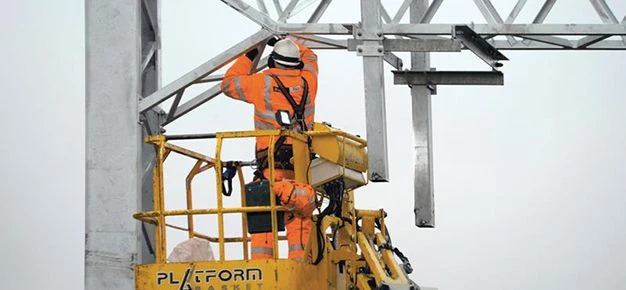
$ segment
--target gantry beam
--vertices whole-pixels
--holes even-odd
[[[610,50],[619,50],[626,49],[626,44],[622,41],[595,41],[591,43],[587,41],[579,43],[573,40],[552,37],[548,39],[537,37],[539,36],[568,35],[584,35],[590,37],[601,37],[606,38],[617,35],[626,35],[626,25],[616,24],[593,25],[521,24],[475,24],[470,27],[476,34],[493,36],[504,35],[510,35],[536,39],[538,41],[528,42],[516,42],[492,40],[488,41],[497,49],[526,50],[583,49]],[[271,31],[262,30],[253,35],[197,68],[144,99],[139,103],[139,110],[143,112],[157,105],[163,101],[173,96],[179,91],[198,82],[236,57],[240,54],[264,41],[274,33],[347,35],[352,33],[356,26],[341,24],[298,24],[278,23],[274,22],[268,25],[276,30]],[[383,35],[418,36],[453,36],[455,25],[447,24],[383,24],[381,27]],[[385,51],[392,51],[396,47],[409,47],[412,40],[395,40]],[[330,48],[343,49],[343,47],[324,46]],[[247,10],[254,9],[247,5]],[[400,51],[408,49],[397,49]]]
[[[485,36],[504,36],[508,35],[517,36],[542,36],[565,35],[590,36],[591,35],[604,35],[617,36],[626,35],[626,27],[621,24],[474,24],[470,26],[477,34]],[[276,24],[263,27],[276,34],[307,34],[330,35],[352,35],[352,28],[357,24],[345,24],[321,23],[305,25],[301,24],[283,23],[276,23]],[[386,35],[419,36],[422,35],[451,35],[452,27],[459,24],[382,24],[382,32]]]
[[[611,36],[605,36],[598,39],[598,35],[574,40],[553,37],[549,39],[537,37],[537,41],[521,41],[511,44],[505,40],[484,39],[497,50],[583,50],[588,51],[611,50],[626,50],[626,46],[622,40],[603,40]],[[355,51],[356,43],[355,39],[331,39],[335,44],[330,44],[326,41],[310,41],[306,43],[309,48],[316,49],[330,49]],[[411,47],[414,43],[410,42],[411,39],[385,39],[384,42],[389,40],[390,46],[384,46],[385,51],[406,51],[405,47]],[[431,52],[443,52],[452,51],[454,50],[444,48],[450,46],[436,44],[436,42],[430,43],[424,42],[413,47],[414,51],[421,51],[427,47],[432,47]],[[320,36],[310,35],[297,35],[303,39],[320,39]],[[446,38],[435,38],[430,40],[440,40],[440,44],[451,40]],[[461,47],[461,49],[470,49],[467,47]],[[421,36],[416,38],[427,39]],[[595,37],[595,41],[590,41]]]
[[[620,35],[626,35],[626,26],[619,24],[474,24],[469,26],[479,35],[485,35],[504,36],[508,35],[517,36],[543,36],[566,35],[576,35],[580,36],[595,35],[609,35],[613,36]],[[388,24],[383,26],[383,32],[387,35],[451,35],[455,24]],[[307,33],[323,34],[335,25],[329,23],[327,27],[312,27]],[[314,29],[320,29],[316,32]]]
[[[556,35],[572,35],[607,38],[611,36],[621,36],[626,35],[626,25],[620,24],[588,24],[584,25],[562,24],[475,24],[469,27],[480,36],[494,36],[507,35],[530,38],[534,38],[536,41],[526,43],[492,40],[488,41],[497,49],[526,50],[583,49],[608,50],[626,50],[626,44],[622,41],[604,41],[584,39],[582,42],[554,37]],[[168,98],[173,96],[176,92],[198,81],[226,64],[242,52],[260,43],[274,33],[283,34],[351,35],[357,24],[294,24],[273,22],[268,24],[274,30],[262,30],[202,65],[141,101],[139,108],[141,112],[151,108]],[[455,24],[381,24],[383,35],[418,36],[453,36]],[[538,36],[551,36],[552,38],[538,38]],[[395,45],[402,45],[400,39]],[[247,10],[254,9],[247,5]],[[338,47],[324,47],[328,48],[342,48]],[[386,47],[385,51],[389,51]]]

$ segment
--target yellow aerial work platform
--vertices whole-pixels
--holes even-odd
[[[172,137],[160,135],[146,137],[146,142],[153,144],[156,150],[156,163],[154,169],[154,211],[135,213],[134,218],[155,225],[155,263],[138,265],[135,270],[137,290],[213,290],[238,289],[242,290],[275,289],[420,289],[406,275],[412,271],[407,259],[392,245],[385,223],[386,213],[382,210],[361,210],[354,207],[354,189],[367,184],[363,175],[367,169],[366,141],[358,137],[333,128],[325,124],[315,123],[313,130],[300,133],[297,129],[227,132],[204,135],[217,140],[214,158],[186,149],[168,142]],[[277,212],[286,210],[277,203],[275,195],[270,193],[270,206],[246,206],[242,166],[251,165],[250,162],[225,162],[220,159],[224,139],[252,138],[265,135],[270,139],[268,152],[274,152],[275,141],[283,135],[291,140],[294,154],[292,161],[296,181],[309,184],[316,189],[319,200],[318,207],[322,205],[321,200],[328,200],[328,206],[318,214],[313,216],[313,226],[308,243],[305,247],[305,261],[298,261],[279,258],[278,241],[286,239],[277,230]],[[188,238],[202,238],[218,245],[218,256],[215,261],[177,262],[168,262],[166,258],[166,231],[168,227],[188,232]],[[172,151],[196,160],[186,179],[186,209],[166,210],[164,204],[164,162]],[[253,212],[271,212],[274,260],[250,260],[248,245],[250,240],[246,214]],[[193,208],[191,187],[194,176],[213,168],[217,183],[216,208]],[[224,207],[223,196],[222,169],[227,165],[235,166],[241,190],[241,207]],[[200,215],[217,215],[218,227],[218,237],[213,237],[200,233],[194,226],[194,218]],[[225,237],[224,218],[225,214],[241,214],[242,236]],[[227,259],[225,243],[240,243],[243,254],[243,260]],[[166,217],[187,216],[187,228],[166,223]],[[268,154],[270,174],[270,189],[274,179],[274,154]],[[402,264],[397,263],[394,253],[402,260]]]

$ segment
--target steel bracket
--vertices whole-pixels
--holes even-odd
[[[499,61],[509,60],[507,58],[488,42],[469,27],[465,25],[453,25],[452,38],[461,40],[464,46],[470,50],[494,69],[503,66]]]
[[[360,56],[383,56],[384,54],[384,46],[375,42],[371,42],[373,43],[365,43],[361,45],[357,45],[356,47],[357,55]]]
[[[382,41],[384,37],[383,33],[381,28],[377,29],[373,29],[375,31],[365,30],[359,25],[355,25],[354,27],[353,25],[353,37],[356,39],[361,40]]]

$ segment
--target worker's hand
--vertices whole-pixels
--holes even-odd
[[[254,48],[246,53],[245,56],[252,61],[255,59],[259,52],[257,48]]]
[[[273,37],[268,40],[267,45],[272,47],[279,41],[285,38],[283,37],[285,36],[275,35]]]

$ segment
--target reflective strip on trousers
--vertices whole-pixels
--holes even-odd
[[[253,255],[257,254],[258,255],[266,255],[273,256],[273,248],[261,247],[253,247],[255,246],[251,247],[251,254]]]
[[[299,188],[294,188],[293,190],[293,194],[297,195],[298,196],[306,196],[308,195],[306,190]]]
[[[295,194],[297,196],[303,196],[308,197],[307,199],[308,203],[312,205],[315,204],[315,198],[308,195],[307,191],[303,189],[299,188],[294,188],[292,194]]]
[[[269,75],[265,75],[264,82],[264,93],[265,111],[268,112],[273,112],[271,100],[271,78]]]
[[[294,245],[289,245],[289,249],[290,253],[292,251],[303,251],[304,249],[303,245],[301,244],[292,244]]]
[[[234,78],[235,88],[240,99],[247,102],[247,99],[245,95],[241,86],[240,78],[238,77],[236,77]]]

